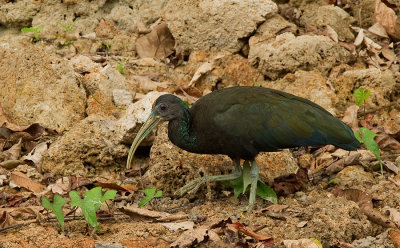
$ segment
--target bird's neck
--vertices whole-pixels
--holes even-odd
[[[172,143],[181,148],[188,151],[192,151],[195,147],[195,143],[196,139],[195,135],[190,131],[191,123],[191,116],[189,110],[189,108],[183,103],[185,105],[183,109],[183,114],[180,118],[176,119],[170,121],[168,125],[168,134],[169,138],[172,142]]]

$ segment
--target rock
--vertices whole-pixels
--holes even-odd
[[[79,54],[71,58],[70,61],[75,72],[79,73],[80,74],[89,73],[96,70],[100,70],[102,68],[99,64],[92,61],[89,57],[82,55]]]
[[[119,139],[124,143],[130,146],[134,139],[140,127],[138,124],[143,124],[151,113],[153,103],[154,103],[157,98],[166,93],[154,91],[147,94],[140,100],[135,103],[128,106],[124,114],[118,121],[118,131]],[[154,135],[150,135],[140,144],[143,146],[147,146],[151,145],[154,139]]]
[[[130,145],[135,135],[139,127],[138,123],[144,123],[150,113],[152,105],[155,99],[163,93],[153,92],[147,95],[142,100],[128,106],[124,116],[117,120],[111,116],[104,117],[93,114],[80,122],[52,144],[44,155],[42,167],[43,171],[48,171],[56,174],[67,175],[108,174],[112,172],[115,167],[120,167],[125,165],[129,147],[124,144]]]
[[[77,124],[74,128],[70,130],[52,144],[44,155],[43,159],[42,170],[45,172],[50,172],[62,175],[76,175],[83,176],[89,174],[101,174],[102,169],[109,173],[116,167],[119,167],[124,164],[128,153],[128,147],[120,143],[119,137],[116,133],[117,124],[115,120],[106,119],[103,117],[91,115]]]
[[[28,1],[20,1],[14,2],[10,1],[2,2],[0,8],[0,24],[9,27],[20,27],[29,26],[33,17],[37,14],[41,7],[40,2],[32,1],[26,0]]]
[[[365,0],[361,1],[355,0],[349,0],[348,3],[352,7],[354,15],[355,20],[360,20],[357,24],[357,26],[359,26],[363,28],[367,28],[371,27],[374,23],[374,16],[375,10],[376,0]]]
[[[59,34],[67,32],[59,23],[68,26],[72,24],[77,15],[80,17],[74,26],[72,30],[85,34],[92,32],[99,22],[97,17],[102,14],[98,12],[104,5],[107,0],[90,1],[92,0],[85,0],[81,1],[78,1],[72,4],[65,4],[61,2],[53,1],[41,5],[40,11],[32,18],[32,27],[43,26],[46,31],[40,33],[40,38],[50,39],[54,39],[58,38]]]
[[[350,28],[350,25],[354,23],[356,20],[345,11],[341,8],[336,6],[331,5],[322,6],[311,8],[305,8],[304,12],[300,19],[300,23],[305,26],[305,25],[309,25],[321,30],[325,29],[328,24],[337,33],[339,41],[354,42],[355,37]]]
[[[232,53],[240,51],[244,43],[243,39],[250,35],[256,29],[258,25],[264,21],[271,15],[277,12],[277,6],[274,2],[267,0],[246,0],[242,1],[230,0],[217,1],[207,0],[199,0],[193,1],[187,0],[183,1],[179,0],[169,0],[163,11],[163,18],[167,23],[170,30],[181,49],[188,51],[200,50],[211,51],[227,51]]]
[[[374,182],[374,178],[372,174],[372,173],[364,171],[363,167],[361,166],[347,166],[341,171],[337,174],[336,178],[340,180],[338,186],[342,188],[354,188],[362,190],[364,189],[359,187],[364,187]]]
[[[48,128],[55,129],[60,132],[71,128],[75,123],[84,118],[86,101],[86,95],[85,91],[78,81],[71,65],[67,60],[58,58],[53,55],[49,55],[39,46],[33,45],[32,43],[15,39],[0,42],[0,84],[0,104],[7,116],[21,125],[29,125],[35,123],[39,123]]]
[[[334,115],[337,114],[334,107],[338,100],[334,91],[329,87],[327,79],[317,70],[310,71],[306,71],[298,70],[294,74],[290,73],[283,78],[276,81],[263,83],[262,85],[266,87],[284,91],[307,99],[321,106],[328,111]]]
[[[396,91],[396,81],[393,74],[390,70],[382,70],[377,68],[359,69],[346,67],[348,69],[338,75],[332,72],[329,80],[337,93],[338,101],[336,106],[340,111],[344,111],[349,106],[355,103],[355,98],[351,95],[355,89],[362,87],[371,91],[369,99],[365,101],[365,105],[366,109],[374,109],[390,105],[392,101],[392,96]]]
[[[269,184],[273,183],[273,180],[278,177],[285,176],[296,173],[298,169],[298,165],[296,160],[293,155],[287,148],[279,152],[268,152],[270,153],[264,152],[259,154],[256,158],[256,162],[259,167],[259,174],[261,179],[265,179]]]
[[[208,53],[204,51],[193,51],[190,56],[188,63],[182,66],[175,68],[173,76],[173,81],[181,83],[183,85],[188,85],[196,71],[205,63],[212,62],[212,69],[208,72],[204,74],[196,81],[195,85],[201,92],[235,86],[252,86],[255,82],[259,82],[263,80],[263,75],[256,69],[250,66],[247,59],[237,54]]]
[[[289,72],[294,72],[298,70],[304,70],[309,71],[317,69],[326,76],[333,66],[342,63],[347,63],[352,61],[352,56],[349,51],[340,46],[329,38],[325,36],[311,36],[309,35],[295,36],[291,33],[285,33],[277,36],[275,39],[266,39],[254,36],[250,38],[249,43],[250,47],[249,56],[249,60],[250,64],[256,67],[265,75],[272,79],[276,79],[283,76]]]
[[[294,24],[288,21],[280,15],[276,14],[271,17],[271,18],[267,19],[264,23],[260,25],[257,29],[255,36],[263,36],[263,38],[267,39],[272,38],[280,34],[280,32],[290,32],[294,34],[295,34],[297,30],[297,26]]]
[[[102,20],[95,29],[96,37],[103,38],[112,38],[120,33],[119,32],[115,27],[113,21],[109,20]]]
[[[132,103],[133,102],[133,98],[131,93],[129,91],[122,89],[114,89],[113,92],[113,101],[116,106],[126,106]]]
[[[118,105],[126,105],[132,102],[133,97],[136,93],[134,87],[128,83],[124,76],[115,69],[108,65],[103,68],[101,67],[89,73],[84,74],[82,81],[83,85],[95,101],[88,101],[88,108],[87,113],[90,114],[110,113],[113,107],[114,103]],[[122,99],[122,95],[118,95],[117,92],[124,92],[125,95],[129,93],[132,96],[125,96],[123,101]],[[100,105],[100,108],[95,106]]]

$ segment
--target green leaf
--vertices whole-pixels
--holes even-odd
[[[311,240],[315,243],[321,248],[323,248],[323,247],[320,241],[315,238],[310,238],[310,240]]]
[[[61,228],[61,229],[64,233],[64,216],[62,211],[62,207],[67,201],[61,196],[57,194],[54,196],[53,203],[51,203],[49,199],[47,197],[43,197],[42,199],[42,203],[43,207],[50,210],[55,214],[56,218],[60,224]]]
[[[118,65],[117,64],[117,69],[119,72],[119,73],[123,74],[124,70],[124,61],[120,61]]]
[[[111,200],[115,198],[116,192],[115,190],[106,191],[104,195],[102,195],[102,191],[101,187],[96,187],[92,189],[85,192],[84,200],[82,200],[78,192],[74,191],[69,192],[71,200],[71,207],[77,206],[81,208],[83,215],[86,220],[90,225],[98,230],[98,224],[96,216],[96,212],[100,209],[102,203],[107,200]]]
[[[39,26],[35,28],[33,27],[26,28],[28,27],[26,27],[21,29],[22,32],[27,33],[32,32],[36,41],[38,40],[38,32],[43,29],[43,26]]]
[[[73,190],[74,191],[70,191],[69,194],[71,201],[71,207],[75,207],[76,206],[80,207],[82,203],[82,200],[79,193],[77,191]]]
[[[227,181],[222,181],[223,184],[229,187],[233,188],[234,192],[234,197],[237,199],[240,194],[243,193],[243,178],[242,176],[233,180]]]
[[[262,182],[262,181],[258,180],[257,185],[256,195],[257,195],[262,198],[262,199],[267,200],[275,204],[277,203],[277,196],[273,189]],[[244,194],[243,185],[244,187],[243,178],[243,173],[242,176],[233,180],[227,181],[222,181],[223,184],[234,189],[234,197],[237,199],[240,194]],[[249,192],[249,186],[245,191],[245,193]]]
[[[156,193],[156,188],[151,188],[147,189],[141,190],[140,191],[145,193],[146,196],[139,202],[138,206],[139,208],[144,206],[154,198],[163,196],[162,195],[162,191],[160,190],[159,189]]]
[[[375,142],[374,138],[379,135],[375,133],[367,128],[363,127],[359,128],[360,133],[357,131],[353,131],[355,136],[359,141],[360,143],[364,143],[365,147],[373,153],[378,160],[381,170],[382,175],[383,173],[383,165],[381,161],[381,157],[379,147],[377,143]],[[361,132],[361,137],[360,135]]]
[[[353,96],[356,98],[356,105],[361,106],[362,103],[369,98],[370,95],[370,91],[367,89],[365,89],[361,87],[357,89],[356,89],[352,95]]]
[[[277,195],[273,189],[262,182],[263,181],[258,180],[256,194],[263,199],[269,201],[274,204],[276,204],[278,203],[277,199]]]
[[[34,28],[32,27],[27,28],[29,27],[27,27],[25,27],[20,30],[25,33],[34,32]]]
[[[362,143],[362,139],[359,132],[357,130],[353,130],[353,133],[357,140],[361,143]]]
[[[251,169],[249,161],[245,161],[243,165],[242,175],[243,181],[243,189],[242,193],[244,194],[246,191],[248,187],[251,183],[252,180],[251,179],[250,171]]]
[[[379,135],[375,133],[367,128],[363,127],[362,127],[360,128],[359,129],[361,134],[361,138],[359,134],[358,133],[358,137],[356,136],[357,140],[358,138],[360,142],[365,144],[366,148],[372,152],[376,157],[379,160],[381,160],[379,147],[377,143],[375,142],[374,138]]]

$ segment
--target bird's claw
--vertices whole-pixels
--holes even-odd
[[[202,177],[195,179],[190,182],[184,186],[179,189],[177,193],[177,194],[182,195],[188,192],[190,193],[194,193],[199,189],[202,184],[207,182],[207,180],[205,177]]]

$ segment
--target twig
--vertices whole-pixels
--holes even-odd
[[[389,177],[388,176],[388,180],[395,184],[396,186],[400,187],[400,183]]]
[[[170,244],[170,243],[174,242],[163,237],[158,237],[153,243],[153,247],[157,247],[158,241],[161,240],[162,240]]]

